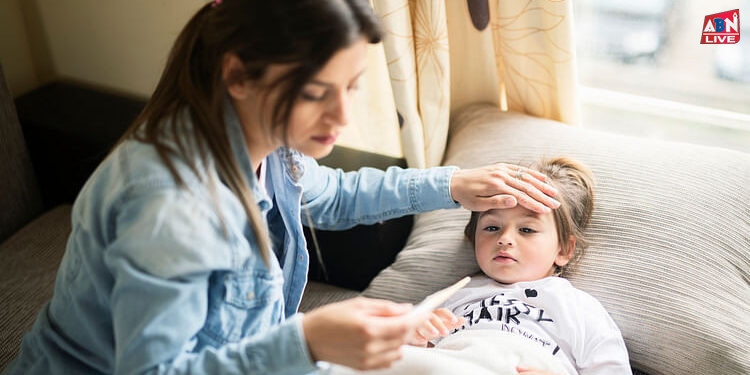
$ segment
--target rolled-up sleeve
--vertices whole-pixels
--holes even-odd
[[[458,168],[450,166],[421,169],[404,169],[397,167],[390,167],[384,171],[367,167],[351,172],[320,166],[311,158],[306,158],[303,177],[299,180],[304,190],[304,204],[310,209],[315,224],[322,229],[345,229],[358,224],[370,224],[397,217],[440,209],[460,207],[450,195],[450,182],[452,174]]]

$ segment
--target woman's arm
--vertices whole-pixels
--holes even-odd
[[[486,210],[492,208],[508,208],[520,204],[535,211],[558,207],[559,203],[552,198],[556,193],[555,189],[543,182],[545,177],[537,172],[524,169],[518,174],[519,167],[508,164],[496,164],[484,167],[464,170],[449,166],[424,169],[406,169],[391,167],[384,171],[371,168],[363,168],[355,172],[347,172],[318,165],[313,158],[303,158],[304,172],[300,182],[304,190],[304,202],[311,212],[315,225],[322,229],[345,229],[358,224],[369,224],[396,217],[447,208],[457,208],[459,204],[470,210]]]

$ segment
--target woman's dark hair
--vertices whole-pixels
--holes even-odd
[[[267,116],[260,114],[259,118],[270,118],[272,128],[281,127],[286,143],[288,122],[293,107],[304,85],[318,73],[335,53],[363,37],[371,43],[379,43],[381,36],[379,22],[367,0],[225,0],[206,4],[192,17],[176,39],[165,68],[150,101],[122,139],[133,138],[153,145],[177,182],[184,186],[184,182],[170,157],[177,157],[185,161],[199,178],[203,178],[194,160],[200,160],[202,165],[215,165],[220,178],[242,202],[255,232],[264,260],[268,259],[267,233],[251,191],[231,150],[223,115],[227,85],[247,80],[260,81],[270,64],[290,64],[291,70],[270,85],[267,91],[278,88],[279,96]],[[223,58],[230,53],[236,55],[244,65],[244,70],[230,72],[226,83],[222,77]],[[185,127],[180,121],[183,116],[189,116],[193,126]]]

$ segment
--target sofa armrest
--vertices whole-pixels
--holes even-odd
[[[77,83],[60,81],[50,83],[17,98],[15,104],[45,208],[48,209],[64,203],[72,203],[86,180],[107,154],[145,105],[145,100]]]

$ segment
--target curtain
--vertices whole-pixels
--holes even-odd
[[[387,68],[379,71],[388,74],[372,81],[390,81],[390,92],[367,96],[368,103],[379,108],[394,108],[399,126],[401,149],[410,167],[426,167],[440,165],[446,145],[451,111],[473,102],[491,102],[503,109],[556,120],[573,125],[580,123],[576,82],[572,1],[566,0],[371,0],[375,12],[382,19],[385,33],[382,45],[384,56],[378,55],[369,65],[386,64]],[[367,126],[378,127],[385,118],[369,117]]]

